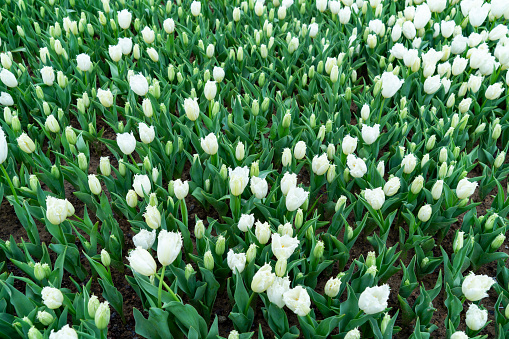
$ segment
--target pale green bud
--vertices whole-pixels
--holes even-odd
[[[212,271],[215,265],[213,256],[210,250],[204,253],[204,267],[210,271]]]
[[[109,253],[104,249],[102,249],[101,252],[101,260],[102,264],[106,267],[110,266],[111,260]]]
[[[45,311],[38,311],[37,315],[37,319],[42,325],[47,326],[51,324],[53,322],[54,318],[51,314]]]
[[[501,233],[492,241],[491,246],[491,248],[494,250],[498,250],[504,242],[506,238],[506,236],[502,233]]]
[[[225,249],[225,238],[221,235],[220,235],[217,240],[215,250],[216,254],[220,256],[224,253]]]
[[[376,266],[376,256],[375,252],[371,251],[369,251],[365,263],[368,268],[372,266]]]
[[[324,249],[324,244],[321,240],[317,242],[313,250],[313,254],[316,258],[320,259],[323,255]],[[311,227],[310,228],[311,230]]]
[[[98,299],[95,295],[92,295],[89,300],[88,303],[87,307],[88,309],[88,313],[91,318],[94,318],[97,310],[99,308],[100,304],[99,300]]]
[[[99,330],[103,330],[106,329],[110,321],[110,309],[109,304],[107,301],[103,301],[105,302],[101,303],[95,313],[94,321],[96,326]]]
[[[275,268],[275,272],[278,277],[283,277],[286,275],[287,263],[287,259],[283,258],[281,258],[277,260]]]
[[[196,239],[202,239],[204,235],[205,231],[205,227],[203,222],[202,220],[198,220],[196,223],[194,230],[195,235]]]

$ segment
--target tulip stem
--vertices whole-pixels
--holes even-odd
[[[19,200],[17,196],[17,194],[14,187],[12,182],[3,164],[0,164],[1,169],[9,185],[14,196],[16,202],[19,204]]]
[[[162,287],[165,271],[166,266],[163,265],[162,267],[161,278],[159,280],[158,297],[158,307],[161,308],[162,306],[161,301]]]
[[[106,335],[105,332],[107,332],[103,329],[101,329],[100,332],[100,338],[103,339],[103,338],[106,339]]]
[[[161,280],[163,285],[170,294],[175,301],[181,302],[181,301],[175,294],[168,285],[164,282],[163,277],[158,276],[160,275],[155,274],[155,276],[159,279],[161,283]]]
[[[386,98],[382,99],[380,110],[378,122],[380,124],[382,114],[385,100],[385,99]]]
[[[129,154],[129,156],[132,162],[135,167],[138,167],[137,163],[133,157],[132,154],[133,153]]]
[[[188,226],[188,216],[187,207],[185,201],[185,199],[181,199],[180,201],[181,213],[182,217],[182,221],[187,229]]]
[[[250,297],[246,306],[246,309],[244,310],[244,314],[247,314],[249,308],[251,303],[253,300],[256,294],[257,293],[253,292]]]

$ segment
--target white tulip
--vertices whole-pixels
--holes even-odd
[[[108,89],[109,90],[104,90],[100,88],[97,91],[97,96],[100,102],[104,107],[108,108],[112,106],[113,104],[113,96],[112,92]]]
[[[342,150],[345,155],[353,154],[352,153],[356,151],[357,145],[357,140],[359,139],[349,136],[351,135],[347,135],[343,138],[342,143]]]
[[[296,187],[297,183],[297,174],[293,173],[286,172],[283,176],[283,177],[280,184],[281,190],[284,196],[288,196],[287,195],[291,188]]]
[[[367,201],[374,210],[379,210],[383,205],[385,201],[385,194],[382,188],[378,187],[379,188],[371,189],[366,189],[364,193],[364,196]]]
[[[122,54],[122,47],[118,44],[116,45],[110,45],[108,49],[109,55],[112,60],[112,61],[117,62],[121,60]]]
[[[329,161],[326,153],[324,153],[320,156],[315,155],[313,158],[312,163],[312,168],[313,172],[317,175],[322,175],[326,173],[329,167]]]
[[[362,126],[362,132],[361,130],[363,141],[368,145],[370,145],[374,143],[378,138],[380,134],[380,124],[376,124],[372,127],[365,125]]]
[[[41,294],[44,303],[48,308],[53,309],[58,309],[62,304],[64,300],[64,297],[62,293],[59,289],[47,286],[42,289]]]
[[[462,200],[468,198],[474,193],[476,188],[477,188],[478,184],[477,182],[471,182],[467,179],[469,178],[465,178],[461,180],[460,180],[457,186],[456,190],[456,194],[458,198],[458,199]]]
[[[150,143],[154,140],[155,136],[154,126],[149,126],[142,122],[142,123],[139,124],[139,133],[141,141],[145,144],[149,144]]]
[[[300,141],[296,143],[294,147],[294,157],[298,160],[299,160],[303,159],[306,155],[306,144],[304,141]]]
[[[311,301],[306,289],[305,290],[301,285],[289,290],[283,294],[283,299],[287,307],[299,316],[303,317],[309,314],[310,311]]]
[[[465,322],[468,328],[474,331],[478,331],[479,330],[486,324],[488,317],[488,311],[486,310],[482,310],[475,304],[471,304],[468,309],[466,313],[466,315]]]
[[[300,244],[300,241],[296,238],[290,237],[292,236],[286,235],[281,236],[277,233],[272,234],[272,240],[271,247],[273,255],[279,260],[288,260],[295,250]]]
[[[174,181],[174,193],[178,200],[182,200],[183,199],[188,195],[189,189],[189,185],[188,181],[183,181],[180,179],[178,179]]]
[[[347,165],[349,169],[351,175],[355,178],[362,178],[367,171],[367,167],[365,163],[362,159],[358,158],[353,154],[349,154],[347,157]]]
[[[89,55],[85,53],[80,53],[82,54],[77,55],[76,60],[78,69],[79,69],[84,72],[86,72],[90,70],[92,65],[91,60]]]
[[[163,27],[166,33],[171,34],[174,32],[175,28],[175,23],[173,19],[171,18],[166,18],[163,23]]]
[[[193,121],[197,120],[199,116],[200,110],[198,103],[197,98],[192,99],[187,97],[184,101],[184,107],[185,113],[188,119],[192,121]]]
[[[385,98],[390,98],[396,94],[397,92],[401,87],[404,81],[400,79],[395,75],[391,72],[384,72],[382,75],[381,79],[382,83],[382,96]]]
[[[288,276],[282,278],[276,276],[272,284],[268,287],[267,292],[267,296],[270,302],[274,303],[276,305],[280,308],[283,308],[285,305],[283,298],[284,293],[290,290],[290,281]]]
[[[141,247],[146,250],[147,250],[152,247],[155,241],[156,235],[156,230],[153,230],[150,232],[144,229],[142,229],[142,230],[132,238],[135,247]]]
[[[383,190],[386,196],[390,197],[396,194],[400,188],[401,184],[400,185],[400,180],[398,177],[394,177],[385,183]]]
[[[242,273],[245,267],[246,261],[246,254],[244,253],[234,253],[232,249],[230,249],[227,255],[227,263],[230,269],[232,270],[233,274]]]
[[[275,279],[276,275],[272,272],[272,268],[270,264],[267,263],[259,269],[252,279],[251,286],[252,291],[256,293],[263,293],[271,286]]]
[[[13,73],[8,70],[4,68],[0,73],[0,79],[4,85],[11,88],[16,87],[18,86],[18,82],[16,78]]]
[[[138,74],[130,76],[129,81],[130,87],[137,95],[142,96],[146,95],[148,91],[148,82],[146,78],[140,73],[138,73]]]
[[[201,141],[201,146],[205,153],[212,155],[216,154],[218,150],[218,145],[217,138],[213,133],[209,133],[205,138],[201,138],[200,143]]]
[[[52,86],[55,80],[55,74],[53,68],[54,67],[46,66],[41,69],[41,76],[43,81],[45,85],[50,86]]]
[[[133,188],[138,196],[142,197],[143,199],[144,195],[144,194],[149,195],[151,191],[151,185],[149,177],[146,175],[139,174],[135,174],[133,182]]]
[[[467,299],[471,301],[478,301],[488,296],[487,292],[496,282],[494,279],[486,275],[477,275],[471,272],[468,276],[466,276],[462,284],[462,292]]]
[[[255,196],[257,199],[261,199],[265,198],[268,192],[268,184],[266,180],[255,176],[254,176],[252,177],[251,178],[251,191]]]
[[[155,39],[155,32],[147,26],[145,26],[143,30],[141,32],[143,39],[146,42],[144,43],[151,44]]]
[[[388,306],[387,302],[389,297],[390,291],[389,285],[385,284],[381,286],[368,287],[362,292],[359,298],[358,304],[359,308],[367,314],[375,314],[384,311]]]
[[[136,140],[132,132],[130,133],[129,133],[125,132],[127,133],[117,134],[117,139],[116,137],[117,144],[120,149],[125,155],[129,155],[130,154],[135,150],[136,146]]]
[[[212,81],[208,80],[204,87],[204,94],[207,100],[212,101],[210,100],[214,100],[215,97],[217,92],[217,88],[216,83],[215,81]]]
[[[303,188],[299,187],[291,187],[288,192],[288,193],[286,197],[286,207],[288,211],[294,211],[298,209],[306,200],[308,198],[309,192],[306,192]]]
[[[157,256],[159,261],[163,266],[167,266],[172,264],[181,252],[183,242],[182,241],[182,237],[180,232],[169,232],[165,230],[161,230],[158,236]]]
[[[196,17],[200,15],[201,9],[201,2],[199,1],[193,1],[191,4],[191,11],[192,15]]]
[[[242,232],[246,232],[253,227],[255,221],[254,214],[248,214],[250,215],[244,214],[242,214],[239,221],[237,226]]]
[[[119,26],[123,29],[128,29],[130,26],[132,18],[132,14],[126,9],[121,10],[123,11],[118,11],[117,13],[117,17]]]
[[[141,247],[136,247],[136,249],[132,250],[127,258],[132,269],[134,271],[140,274],[148,277],[152,276],[156,273],[157,269],[157,265],[154,259],[149,252]]]

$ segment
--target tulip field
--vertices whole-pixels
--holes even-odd
[[[0,19],[0,338],[154,338],[233,339],[266,338],[354,339],[423,338],[509,338],[509,221],[508,162],[509,134],[509,0],[1,0]]]

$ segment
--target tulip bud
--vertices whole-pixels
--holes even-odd
[[[39,181],[36,175],[30,175],[29,180],[29,184],[32,191],[37,191],[38,185],[39,185]]]
[[[499,233],[496,238],[492,241],[491,246],[492,249],[494,250],[498,250],[504,242],[506,238],[506,237],[503,233]]]
[[[413,194],[417,194],[422,190],[424,182],[424,179],[422,175],[420,175],[414,179],[411,186],[411,191]]]
[[[453,242],[453,249],[454,253],[458,253],[463,247],[464,239],[464,232],[460,231],[459,231],[456,236],[456,237]]]
[[[215,250],[216,254],[220,256],[224,253],[225,249],[225,238],[221,235],[220,235],[217,240]]]
[[[296,229],[300,229],[300,228],[303,224],[303,213],[302,209],[299,208],[296,213],[295,220],[295,225]]]
[[[365,263],[368,268],[372,266],[376,266],[376,256],[375,252],[371,251],[369,251]]]
[[[28,334],[28,339],[42,339],[44,338],[40,331],[36,328],[33,326],[29,329]]]
[[[100,194],[102,190],[101,185],[98,178],[94,174],[90,174],[88,177],[88,183],[90,191],[95,195],[99,195]]]
[[[318,259],[319,259],[323,256],[324,248],[324,244],[321,240],[317,242],[313,250],[313,255]]]
[[[100,304],[99,300],[98,299],[94,294],[93,296],[91,296],[88,302],[88,313],[90,317],[94,318],[97,310],[99,308]]]
[[[44,326],[48,326],[49,325],[53,322],[54,318],[51,314],[45,311],[38,311],[37,316],[36,316],[38,321]]]
[[[287,259],[283,258],[281,258],[277,260],[275,268],[275,272],[278,277],[283,277],[286,275],[287,263]]]
[[[198,220],[196,223],[194,230],[195,235],[196,239],[202,239],[204,235],[205,231],[205,227],[203,222],[202,220]]]
[[[493,130],[492,135],[492,139],[496,140],[500,137],[501,133],[501,125],[497,123],[494,127]]]
[[[258,161],[254,161],[251,165],[250,172],[250,176],[253,177],[257,177],[259,174],[259,163]]]
[[[87,159],[84,153],[79,153],[78,156],[78,164],[80,169],[85,172],[88,172],[88,164]]]
[[[137,206],[138,201],[138,197],[136,193],[133,189],[130,189],[127,194],[126,197],[126,202],[129,207],[134,208]]]
[[[436,139],[436,135],[432,135],[428,140],[426,144],[426,149],[429,151],[433,149],[435,145]]]
[[[227,179],[227,175],[228,173],[227,168],[225,164],[224,163],[221,167],[220,171],[220,175],[223,180],[226,180]]]
[[[45,274],[45,272],[43,268],[41,263],[36,263],[34,266],[34,274],[36,279],[41,281],[42,280],[46,277]]]
[[[110,311],[109,304],[106,300],[105,302],[101,303],[97,309],[95,314],[94,321],[96,326],[99,330],[103,330],[106,329],[109,323],[110,319]]]
[[[291,115],[290,113],[286,113],[284,116],[283,121],[282,119],[282,124],[283,128],[288,128],[290,127],[291,119]]]
[[[111,260],[109,253],[104,249],[102,249],[101,252],[101,260],[102,264],[106,267],[110,266]]]
[[[207,270],[212,271],[214,267],[214,259],[210,250],[204,253],[204,265]]]
[[[485,230],[487,231],[491,231],[493,228],[498,218],[498,214],[496,213],[494,213],[488,217],[488,219],[485,224]]]

